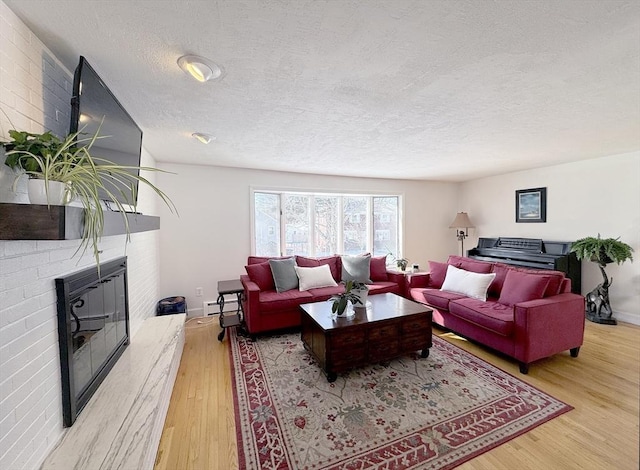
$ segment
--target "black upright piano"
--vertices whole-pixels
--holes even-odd
[[[572,292],[581,294],[581,262],[576,258],[575,253],[570,252],[572,242],[543,241],[542,239],[516,238],[498,237],[500,238],[479,238],[477,247],[468,251],[468,257],[479,260],[504,263],[505,264],[538,269],[554,270],[564,272],[566,276],[572,280]]]

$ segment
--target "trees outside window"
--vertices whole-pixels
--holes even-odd
[[[400,196],[396,195],[381,196],[375,195],[323,194],[269,191],[254,191],[253,236],[256,256],[302,255],[307,256],[331,256],[335,254],[349,254],[353,255],[368,252],[376,256],[385,255],[391,253],[393,257],[401,257],[400,236]]]
[[[281,251],[280,244],[280,195],[272,193],[256,192],[254,196],[254,232],[253,236],[255,244],[255,251],[262,256],[279,256]]]

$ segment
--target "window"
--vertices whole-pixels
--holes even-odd
[[[391,234],[390,230],[375,230],[375,240],[376,242],[381,241],[387,241],[391,240]]]
[[[284,194],[283,217],[285,237],[285,247],[284,254],[289,255],[299,254],[302,255],[309,255],[311,250],[310,243],[310,200],[309,196],[293,194]]]
[[[400,258],[400,196],[396,195],[377,196],[373,195],[323,194],[268,191],[254,191],[253,236],[256,256],[304,255],[309,256],[330,256],[336,254],[358,254],[369,252],[376,256],[390,254]]]
[[[280,256],[280,231],[279,226],[280,202],[280,198],[278,194],[255,192],[254,203],[255,208],[254,215],[255,218],[254,223],[254,237],[256,252],[264,256]]]

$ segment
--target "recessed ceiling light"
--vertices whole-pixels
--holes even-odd
[[[204,144],[208,144],[209,143],[213,140],[215,140],[215,137],[205,133],[193,133],[192,136],[202,143]]]
[[[200,82],[205,82],[211,80],[216,80],[222,76],[222,70],[218,65],[207,59],[196,55],[186,55],[179,58],[177,62],[181,69]]]

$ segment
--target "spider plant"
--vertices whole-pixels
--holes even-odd
[[[84,210],[84,221],[81,242],[76,254],[81,251],[83,255],[90,246],[99,268],[99,242],[104,229],[104,210],[99,190],[103,191],[121,214],[123,219],[128,242],[130,238],[130,230],[128,218],[122,200],[136,211],[137,202],[137,182],[143,183],[150,187],[173,212],[176,208],[168,196],[147,179],[140,174],[141,171],[163,171],[155,168],[119,165],[105,159],[91,155],[91,149],[97,139],[106,137],[99,136],[100,129],[92,136],[83,136],[82,130],[70,134],[64,139],[60,139],[49,132],[38,134],[11,130],[8,135],[14,140],[0,143],[7,150],[5,164],[18,172],[17,180],[23,173],[30,177],[44,180],[47,193],[49,181],[57,181],[66,184],[70,198],[79,201]],[[129,198],[124,188],[128,188],[132,194]]]

